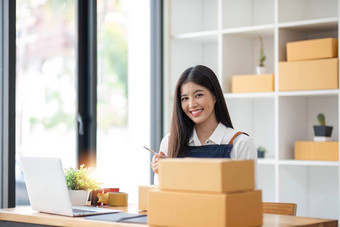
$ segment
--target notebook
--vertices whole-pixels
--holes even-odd
[[[92,216],[86,217],[86,219],[91,220],[108,221],[115,222],[134,223],[147,224],[147,215],[136,214],[126,213],[116,213],[112,214],[108,214],[97,216]]]
[[[25,180],[29,198],[32,209],[41,212],[69,216],[86,216],[91,215],[112,213],[121,212],[120,210],[116,210],[86,206],[78,206],[72,207],[62,165],[60,158],[25,157],[21,157],[21,161]]]

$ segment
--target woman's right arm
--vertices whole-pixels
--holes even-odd
[[[168,150],[168,146],[169,134],[162,139],[160,146],[160,151],[159,153],[154,155],[152,159],[151,166],[151,167],[155,174],[156,172],[158,175],[159,162],[162,158],[166,158],[167,156]]]
[[[159,153],[154,155],[151,163],[151,167],[154,172],[154,173],[158,174],[159,162],[159,160],[163,159],[161,158],[166,158],[166,155],[162,152]]]

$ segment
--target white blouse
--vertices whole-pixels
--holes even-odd
[[[233,142],[233,146],[232,150],[230,154],[231,159],[235,159],[246,160],[251,159],[255,160],[255,184],[257,181],[257,150],[255,145],[252,140],[252,138],[244,134],[241,134],[235,138]],[[232,137],[239,131],[227,127],[220,122],[210,137],[206,140],[204,144],[201,144],[196,131],[194,127],[192,138],[189,139],[189,146],[213,145],[214,144],[228,144]],[[162,140],[160,146],[160,150],[168,156],[168,151],[169,135],[171,134],[167,134]],[[154,184],[158,184],[158,176],[156,173],[154,179]]]

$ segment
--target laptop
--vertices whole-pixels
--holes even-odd
[[[116,210],[86,206],[72,206],[70,199],[62,164],[60,158],[25,157],[22,157],[21,159],[24,176],[30,202],[32,209],[41,212],[69,216],[83,216],[112,213],[121,212],[120,210]]]

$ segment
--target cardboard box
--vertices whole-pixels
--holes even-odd
[[[332,58],[337,58],[338,56],[338,39],[334,38],[325,38],[321,39],[305,40],[303,41],[289,42],[286,44],[287,50],[287,61],[300,61],[317,59]]]
[[[225,193],[211,193],[178,192],[164,191],[149,191],[149,198],[148,225],[153,226],[188,226],[201,227],[212,226],[216,227],[237,226],[262,226],[262,196],[261,191],[257,190],[258,191],[249,191],[245,192],[224,194]]]
[[[296,62],[279,62],[279,91],[307,90],[330,89],[338,89],[338,61],[337,57],[332,59],[316,60]]]
[[[115,206],[127,206],[128,204],[128,194],[123,192],[109,192],[108,195],[109,193],[108,205]]]
[[[232,93],[241,93],[260,92],[273,92],[274,90],[274,75],[272,74],[264,74],[260,75],[236,75],[232,77]]]
[[[98,196],[96,196],[100,193],[115,192],[119,192],[119,188],[101,188],[103,189],[96,190],[92,190],[90,193],[89,197],[91,201],[91,205],[96,206],[101,204],[99,203],[98,202]]]
[[[339,143],[337,142],[323,142],[303,141],[296,141],[295,144],[295,159],[298,160],[310,160],[329,161],[339,161]]]
[[[254,174],[254,160],[233,160],[227,159],[195,158],[178,158],[176,159],[163,159],[160,161],[159,172],[159,188],[162,190],[197,191],[204,192],[215,192],[223,193],[239,191],[253,190],[255,185]]]
[[[153,190],[158,189],[158,185],[147,185],[143,186],[139,186],[139,198],[138,209],[141,210],[148,210],[147,208],[148,194],[150,190]]]
[[[106,193],[99,193],[97,194],[98,198],[98,203],[101,203],[112,206],[127,206],[128,202],[128,194],[123,192],[108,192]]]

